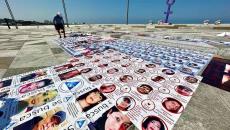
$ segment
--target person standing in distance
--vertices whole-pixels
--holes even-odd
[[[54,18],[53,21],[53,25],[54,23],[55,28],[57,31],[61,39],[61,34],[60,30],[62,29],[64,34],[64,39],[66,37],[65,33],[64,22],[63,17],[62,17],[60,12],[57,12],[57,14]]]

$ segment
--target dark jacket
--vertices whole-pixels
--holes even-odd
[[[62,17],[63,16],[57,15],[56,15],[53,20],[53,24],[56,25],[61,25],[59,24],[64,25],[64,21]]]

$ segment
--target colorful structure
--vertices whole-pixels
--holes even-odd
[[[173,13],[171,10],[171,6],[175,3],[175,0],[167,0],[167,2],[166,2],[168,6],[168,8],[166,12],[163,13],[166,14],[166,17],[164,22],[167,23],[168,23],[169,15]]]

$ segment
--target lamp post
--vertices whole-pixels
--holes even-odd
[[[126,23],[128,26],[129,20],[129,0],[127,0],[126,15]]]
[[[166,12],[163,13],[166,14],[166,17],[164,22],[167,23],[168,23],[169,15],[173,13],[171,10],[171,6],[175,3],[175,0],[167,0],[166,4],[168,5],[168,8]]]
[[[13,13],[7,0],[5,0],[5,3],[7,7],[12,19],[15,23],[15,26],[17,30],[18,28],[18,27],[14,17]]]
[[[66,8],[64,0],[62,0],[63,9],[64,9],[65,16],[67,27],[69,27],[68,19],[67,15]]]

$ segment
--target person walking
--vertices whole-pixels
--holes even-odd
[[[61,39],[61,33],[60,31],[61,29],[64,35],[64,39],[66,37],[65,33],[64,22],[63,17],[62,17],[60,12],[57,12],[57,15],[54,17],[53,22],[54,25],[56,30],[58,33]]]

